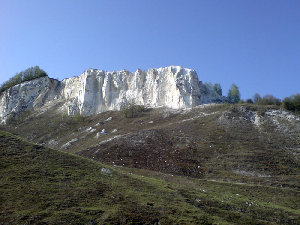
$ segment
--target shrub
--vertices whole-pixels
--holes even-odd
[[[272,95],[268,94],[269,95],[266,95],[257,102],[258,104],[263,105],[275,105],[280,106],[281,104],[281,100],[277,98]]]
[[[8,118],[7,117],[6,124],[11,125],[15,125],[23,122],[31,116],[34,112],[35,111],[29,110],[24,110],[26,111],[22,111],[18,113],[13,112],[13,114],[12,112]]]
[[[23,82],[28,81],[41,77],[48,76],[46,72],[43,70],[38,67],[40,66],[34,66],[36,67],[31,67],[23,71],[18,73],[0,86],[0,92],[2,92],[14,86]]]
[[[72,117],[72,120],[76,123],[83,123],[85,120],[87,118],[79,113],[78,113]]]
[[[283,108],[284,108],[290,111],[295,111],[295,107],[294,106],[292,97],[287,97],[283,99],[282,104]]]
[[[253,104],[253,100],[249,98],[249,99],[246,100],[246,103]]]
[[[131,103],[126,103],[121,107],[121,111],[123,115],[127,118],[133,118],[141,116],[145,110],[145,108],[144,106],[135,104],[134,102],[129,102]]]
[[[290,111],[297,112],[295,113],[300,113],[300,94],[297,94],[290,97],[286,97],[285,99],[283,99],[282,103],[282,107]]]

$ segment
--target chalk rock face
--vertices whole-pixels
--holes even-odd
[[[150,107],[155,107],[164,106],[176,109],[183,108],[190,108],[202,104],[212,102],[224,102],[226,98],[221,96],[198,80],[198,76],[194,70],[184,68],[177,66],[170,66],[165,68],[153,69],[146,71],[138,70],[133,73],[125,70],[106,72],[102,70],[88,69],[80,76],[59,81],[45,77],[40,78],[17,85],[0,94],[0,117],[3,123],[11,113],[17,113],[22,111],[36,109],[50,102],[54,103],[63,101],[61,108],[62,111],[66,111],[70,116],[78,113],[86,115],[96,114],[102,112],[110,110],[119,110],[124,103],[132,102]]]
[[[13,114],[17,114],[21,112],[38,108],[42,106],[49,101],[56,100],[58,97],[57,93],[59,92],[60,81],[55,80],[48,77],[42,77],[37,79],[19,84],[12,87],[0,94],[0,122],[4,123],[9,116]]]

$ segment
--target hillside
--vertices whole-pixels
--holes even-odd
[[[28,112],[9,122],[7,126],[1,126],[8,131],[21,136],[31,141],[113,165],[154,170],[175,175],[183,175],[193,177],[253,183],[267,183],[271,185],[299,188],[299,183],[296,176],[299,172],[300,126],[299,116],[273,107],[251,105],[239,105],[214,104],[201,106],[188,110],[171,110],[164,108],[149,109],[136,118],[124,118],[121,112],[115,111],[106,112],[88,117],[78,116],[71,117],[55,113],[55,109],[46,113],[38,112]]]
[[[221,224],[235,223],[240,224],[295,224],[299,222],[299,191],[289,188],[276,188],[272,187],[212,181],[175,176],[143,170],[107,166],[76,156],[27,142],[6,132],[0,131],[1,174],[0,181],[1,198],[0,209],[0,224],[210,224],[214,223]]]

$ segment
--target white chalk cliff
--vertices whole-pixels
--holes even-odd
[[[201,104],[213,102],[221,102],[225,101],[225,97],[220,96],[210,88],[200,82],[195,71],[177,66],[170,66],[165,68],[153,69],[146,71],[138,70],[133,73],[125,70],[119,71],[106,72],[102,70],[88,69],[78,77],[74,77],[60,81],[48,77],[44,77],[22,83],[12,87],[0,94],[0,119],[3,124],[11,114],[29,110],[37,110],[46,105],[57,105],[60,111],[64,111],[71,115],[79,113],[85,115],[89,115],[111,110],[119,110],[124,103],[133,101],[137,104],[153,107],[164,106],[176,109],[183,108],[190,108]]]

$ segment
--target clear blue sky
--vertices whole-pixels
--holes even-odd
[[[146,69],[152,67],[156,68],[172,65],[179,65],[196,70],[200,80],[206,82],[221,83],[225,96],[232,82],[239,87],[243,99],[251,97],[257,92],[262,95],[271,94],[281,98],[300,92],[300,0],[113,0],[0,0],[0,83],[4,82],[16,73],[32,66],[38,65],[48,73],[50,77],[61,79],[80,75],[85,69],[92,68],[108,70],[116,70],[127,69],[134,72],[137,68]]]

